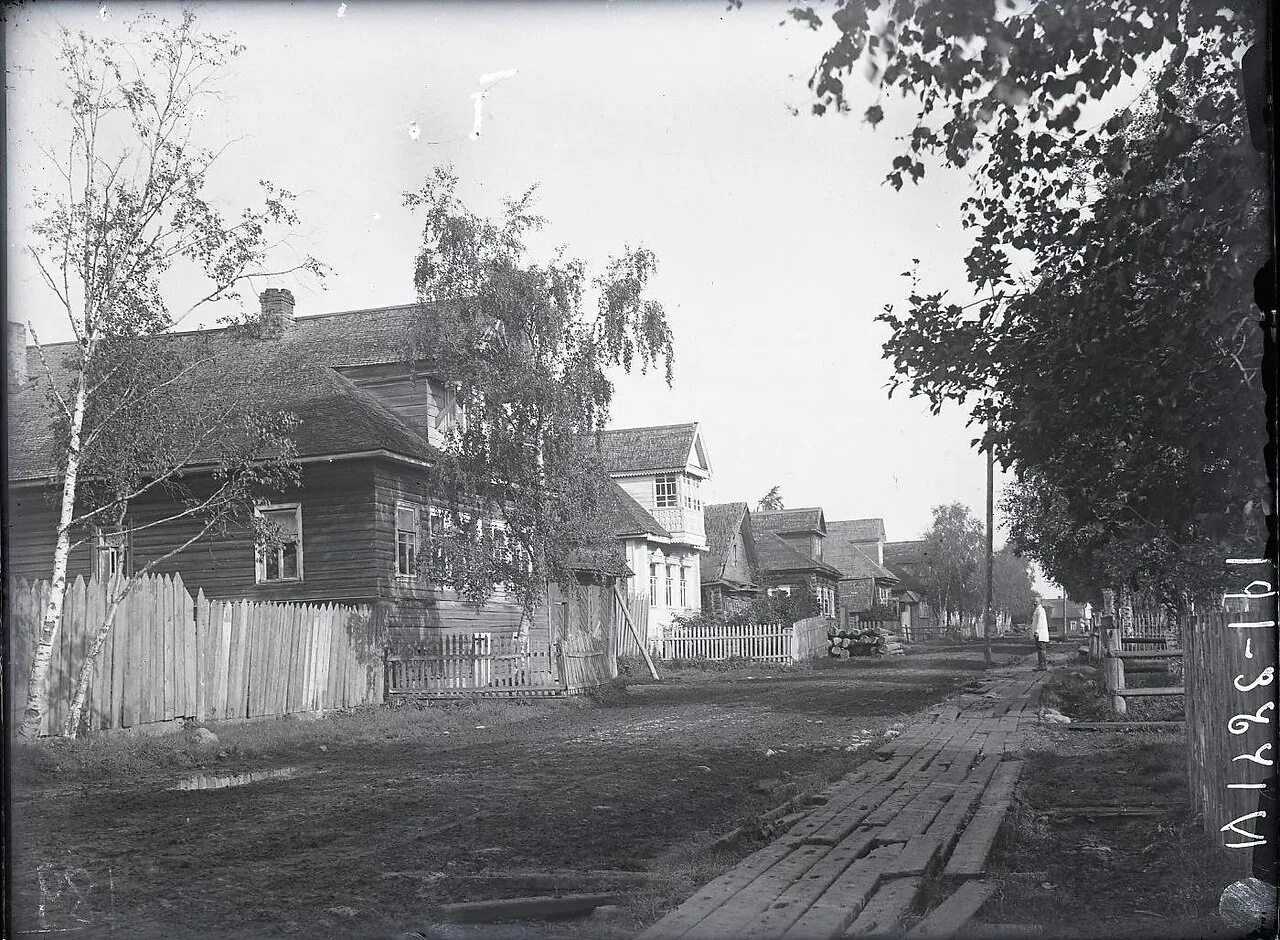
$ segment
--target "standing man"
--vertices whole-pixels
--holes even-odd
[[[1037,665],[1034,671],[1047,671],[1046,651],[1049,637],[1047,617],[1043,605],[1037,604],[1035,610],[1032,623],[1032,631],[1036,645],[1037,659]]]

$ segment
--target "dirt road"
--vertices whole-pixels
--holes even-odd
[[[303,744],[282,733],[279,747],[247,759],[210,757],[204,771],[217,774],[291,768],[294,775],[204,791],[170,790],[190,774],[144,769],[96,779],[66,774],[16,789],[14,803],[16,928],[91,936],[386,936],[427,927],[440,902],[615,887],[631,897],[609,922],[585,930],[587,935],[626,934],[710,871],[729,866],[752,848],[750,839],[726,852],[707,849],[716,837],[771,810],[794,794],[819,787],[857,766],[871,750],[857,745],[974,679],[983,670],[979,648],[936,647],[885,661],[849,661],[783,671],[763,667],[668,676],[661,684],[637,684],[595,705],[564,703],[508,709],[493,722],[445,733],[425,719],[419,732],[411,712],[396,734],[324,738],[325,722],[312,722]],[[259,726],[220,730],[224,745],[275,732]],[[616,871],[648,873],[649,884],[641,884]],[[1002,662],[1021,648],[1002,646]]]

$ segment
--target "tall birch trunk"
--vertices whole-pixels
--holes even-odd
[[[113,578],[108,588],[110,599],[104,615],[98,626],[93,642],[81,665],[75,687],[75,692],[62,731],[64,737],[72,738],[77,735],[89,688],[91,684],[93,671],[112,628],[115,615],[129,588],[127,581],[118,591]]]
[[[66,587],[66,578],[71,542],[71,523],[74,517],[77,481],[81,458],[82,433],[87,397],[87,379],[83,367],[77,379],[70,420],[70,429],[51,582],[51,589],[29,675],[26,707],[19,731],[22,738],[34,738],[38,735],[41,720],[48,707],[46,685],[54,644],[61,626]],[[90,352],[94,344],[90,341]]]

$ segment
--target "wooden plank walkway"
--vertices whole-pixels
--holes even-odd
[[[1034,721],[1043,675],[1015,666],[985,680],[986,690],[957,696],[927,713],[923,719],[877,750],[874,759],[823,791],[824,800],[782,836],[703,888],[640,935],[638,940],[697,940],[726,937],[801,940],[844,937],[903,936],[921,897],[932,898],[932,907],[916,925],[912,937],[946,937],[958,932],[991,893],[987,884],[979,880],[1014,791],[1022,762],[1016,758],[1023,724]]]

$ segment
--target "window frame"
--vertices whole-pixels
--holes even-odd
[[[132,552],[132,531],[126,522],[119,526],[102,526],[94,527],[93,536],[93,545],[94,549],[92,571],[92,577],[99,580],[108,580],[117,573],[127,578],[131,576]],[[104,556],[114,556],[120,558],[113,566],[114,570],[110,574],[104,573],[102,564]],[[108,544],[108,539],[112,536],[120,536],[120,544]]]
[[[650,572],[649,576],[650,588],[650,602],[651,606],[658,606],[658,575],[659,563],[655,562],[650,562],[649,566]]]
[[[670,473],[654,476],[654,491],[655,507],[659,509],[680,509],[681,502],[678,482],[679,474]],[[669,492],[666,490],[669,484]]]
[[[401,500],[396,501],[393,524],[394,534],[394,570],[396,580],[416,580],[418,576],[417,566],[421,548],[421,506]],[[401,571],[401,533],[410,532],[412,536],[412,559],[411,570],[407,572]],[[405,510],[413,513],[413,529],[404,529],[400,524],[399,514]]]
[[[673,571],[676,566],[668,562],[665,566],[665,606],[670,607],[674,607],[673,583],[674,585]]]
[[[261,518],[264,512],[277,512],[290,509],[294,511],[297,528],[296,540],[297,554],[297,577],[279,577],[272,579],[266,578],[267,568],[264,547],[255,541],[255,584],[302,583],[305,579],[303,536],[303,507],[301,501],[280,503],[267,503],[255,505],[254,510],[255,517]],[[279,570],[284,571],[283,543],[275,548],[280,554],[277,559]]]
[[[682,564],[679,568],[679,591],[680,605],[683,609],[688,607],[688,566]]]

